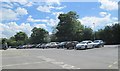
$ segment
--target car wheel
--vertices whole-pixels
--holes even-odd
[[[101,46],[103,45],[99,45],[99,48],[103,47]]]
[[[79,48],[76,48],[76,50],[79,50]]]
[[[85,49],[87,49],[87,46],[85,46]]]
[[[104,47],[104,45],[101,46]]]
[[[7,48],[3,48],[3,50],[7,50]]]

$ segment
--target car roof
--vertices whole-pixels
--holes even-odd
[[[93,42],[90,40],[84,40],[86,41],[81,41],[84,42]]]
[[[103,41],[101,40],[93,40],[96,41]]]

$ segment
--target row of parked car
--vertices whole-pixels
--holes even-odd
[[[34,48],[40,48],[44,49],[51,48],[57,48],[58,49],[62,48],[71,49],[77,49],[75,50],[82,49],[94,48],[99,47],[104,47],[104,43],[105,44],[102,40],[96,40],[92,42],[91,40],[88,40],[80,42],[76,41],[69,41],[61,42],[57,42],[43,43],[38,44],[34,45],[36,44],[28,45],[22,45],[15,48],[20,49]]]

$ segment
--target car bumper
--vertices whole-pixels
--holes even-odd
[[[85,49],[85,46],[79,46],[77,47],[75,48],[77,49]]]

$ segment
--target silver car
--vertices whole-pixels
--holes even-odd
[[[94,40],[93,45],[93,47],[98,48],[96,47],[100,48],[98,47],[104,47],[105,42],[104,42],[101,40]]]

